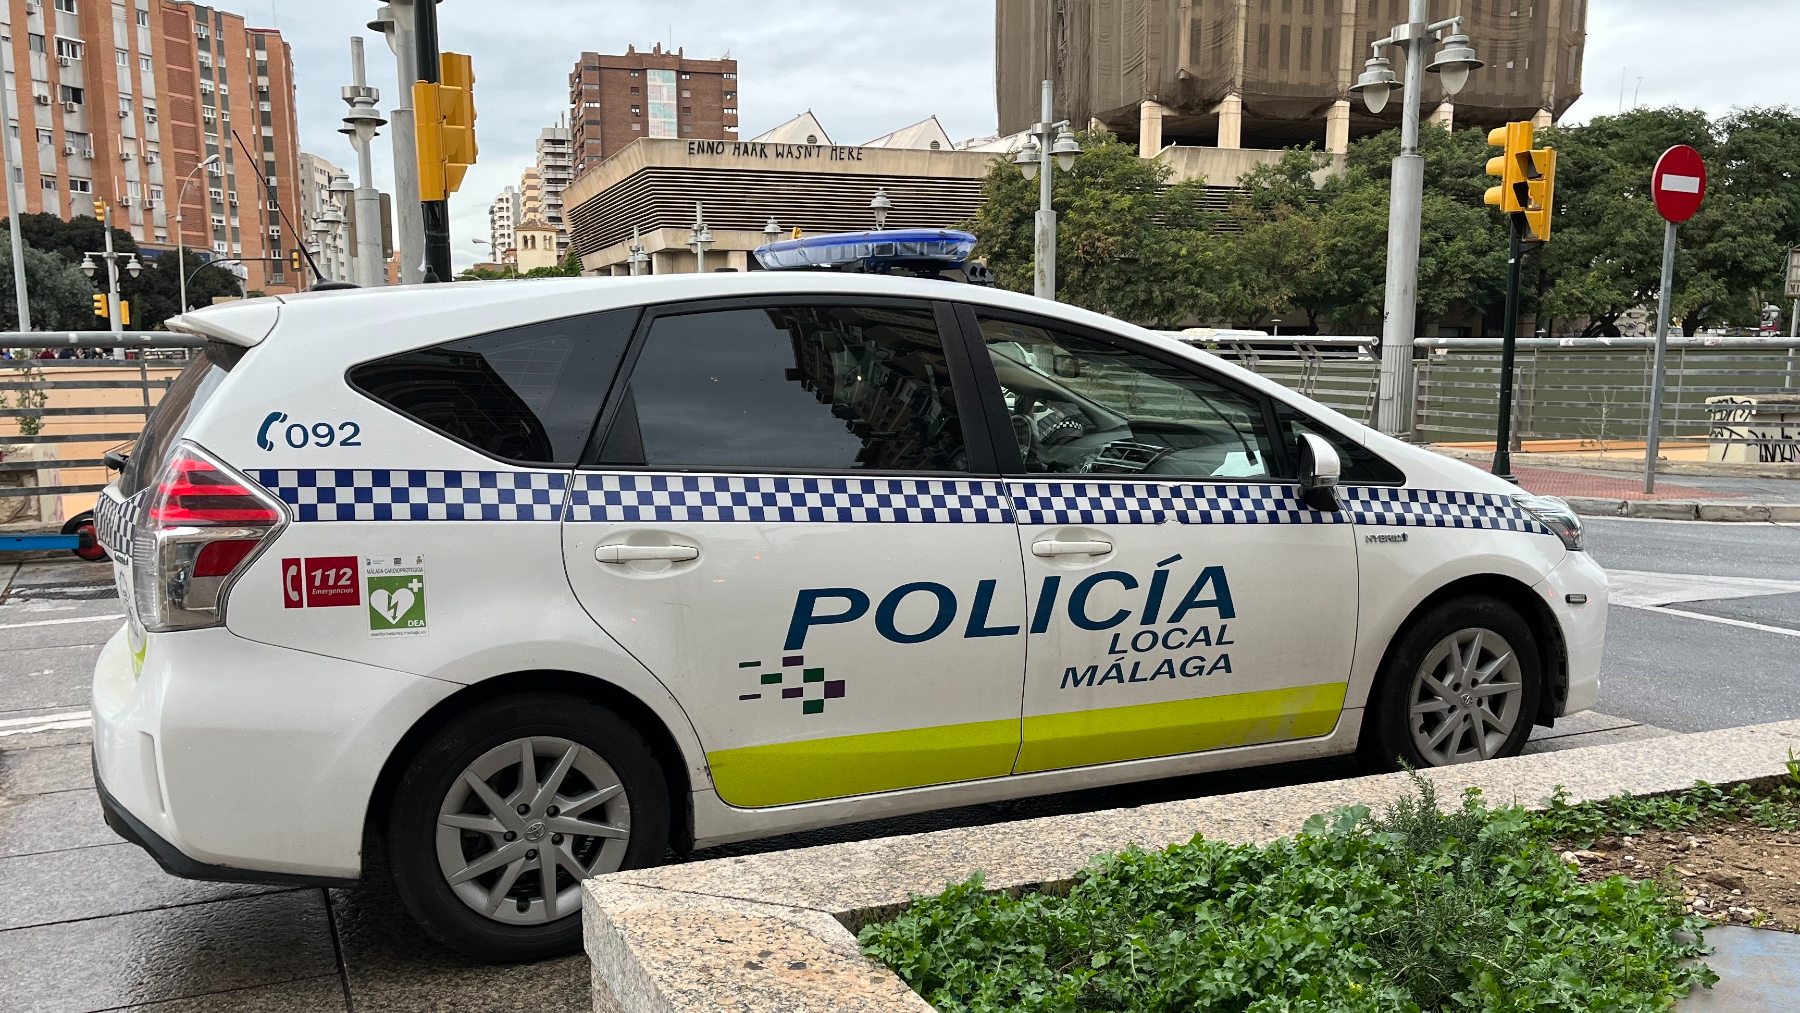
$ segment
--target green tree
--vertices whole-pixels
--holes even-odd
[[[33,330],[67,330],[94,329],[106,323],[93,315],[93,286],[81,272],[58,255],[27,247],[24,256]],[[17,331],[19,323],[10,244],[0,238],[0,327]]]
[[[571,277],[578,277],[582,274],[580,260],[576,254],[570,253],[554,266],[534,268],[524,274],[524,278]]]
[[[1169,184],[1170,167],[1162,162],[1137,158],[1135,147],[1122,144],[1108,132],[1081,134],[1082,152],[1071,171],[1056,171],[1051,202],[1059,216],[1057,242],[1058,298],[1066,302],[1150,326],[1174,326],[1195,315],[1207,302],[1201,288],[1203,258],[1212,240],[1211,223],[1203,205],[1204,184],[1198,179]],[[985,204],[969,227],[978,237],[977,255],[985,258],[1000,287],[1027,292],[1032,289],[1034,217],[1038,203],[1038,182],[1026,180],[1008,158],[995,158],[984,181]]]
[[[120,261],[120,296],[131,304],[133,329],[158,329],[168,317],[178,314],[180,287],[177,259],[173,253],[142,250],[128,232],[114,228],[113,249],[120,254],[137,254],[142,271],[133,279]],[[74,271],[86,255],[104,250],[105,237],[102,224],[96,218],[81,216],[66,221],[54,215],[40,213],[20,215],[21,234],[29,251],[55,256]],[[210,305],[215,296],[239,294],[238,282],[226,269],[206,268],[198,256],[188,256],[186,266],[190,276],[187,292],[189,303],[196,308]],[[89,294],[106,291],[105,264],[98,258],[92,258],[96,271],[92,283],[77,271]],[[85,329],[105,328],[108,322],[91,315],[91,304],[78,327]],[[31,283],[35,326],[39,325],[36,312],[37,294],[35,283]]]

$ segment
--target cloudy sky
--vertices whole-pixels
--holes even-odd
[[[838,143],[858,143],[935,112],[955,139],[994,132],[991,0],[496,0],[445,0],[439,5],[441,45],[472,54],[477,81],[479,160],[452,201],[455,260],[459,267],[488,257],[468,239],[487,236],[487,203],[532,161],[536,133],[567,113],[567,75],[582,50],[613,52],[671,42],[696,57],[734,56],[740,63],[742,136],[748,137],[810,107]],[[1614,112],[1621,106],[1679,103],[1721,113],[1736,105],[1800,103],[1800,63],[1791,56],[1800,33],[1800,5],[1784,0],[1591,0],[1583,97],[1569,113],[1574,121]],[[338,129],[344,109],[337,89],[349,81],[349,36],[368,38],[371,82],[381,89],[384,109],[396,94],[392,56],[364,26],[378,4],[367,0],[216,0],[256,24],[279,28],[295,51],[302,147],[353,170],[353,153]],[[376,141],[378,187],[391,189],[391,142],[385,134]]]

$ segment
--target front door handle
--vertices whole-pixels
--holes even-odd
[[[640,545],[619,543],[598,546],[595,555],[598,562],[619,564],[640,561],[688,561],[698,558],[699,548],[689,545]]]
[[[1102,555],[1112,552],[1114,548],[1112,542],[1101,540],[1039,540],[1032,543],[1032,550],[1035,555],[1042,557],[1054,557],[1068,555],[1086,555],[1093,556]]]

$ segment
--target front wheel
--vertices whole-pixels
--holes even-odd
[[[667,782],[644,736],[615,714],[587,700],[556,693],[532,693],[478,704],[452,719],[421,748],[400,777],[387,827],[387,864],[397,892],[418,924],[444,944],[481,960],[530,961],[578,948],[580,939],[581,880],[601,873],[655,864],[664,857],[671,823]]]
[[[1536,639],[1527,623],[1508,604],[1492,598],[1465,596],[1435,605],[1403,629],[1380,675],[1364,736],[1364,755],[1379,767],[1392,768],[1398,761],[1414,767],[1435,767],[1520,754],[1533,726],[1542,687],[1542,670]]]

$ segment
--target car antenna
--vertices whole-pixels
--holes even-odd
[[[325,277],[301,237],[300,233],[286,214],[286,209],[279,201],[275,201],[274,205],[289,234],[295,238],[296,246],[315,276],[315,283],[327,281]],[[260,167],[260,163],[252,154],[234,127],[231,132],[234,140],[249,162]],[[270,200],[268,181],[259,170],[257,179],[265,200]]]

